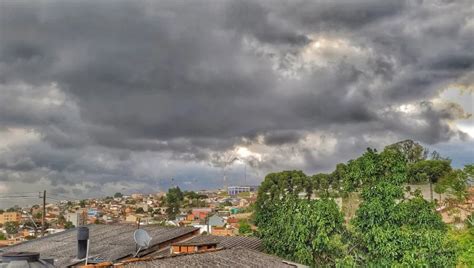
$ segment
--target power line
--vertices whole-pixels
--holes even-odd
[[[68,196],[60,194],[55,194],[51,193],[48,195],[51,195],[62,198],[71,199],[75,200],[80,199],[80,198]]]
[[[36,196],[34,197],[32,196],[4,196],[0,197],[0,199],[16,198],[32,198],[37,199],[40,197]]]
[[[6,194],[10,195],[21,194],[38,194],[41,192],[6,192],[4,193],[0,193],[0,195],[4,195]]]

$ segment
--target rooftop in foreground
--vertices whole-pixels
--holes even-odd
[[[127,225],[120,224],[116,225],[89,225],[90,235],[90,249],[89,256],[94,257],[106,261],[116,261],[131,256],[136,250],[136,245],[133,237],[133,233],[136,229],[135,225]],[[77,245],[77,229],[75,228],[63,232],[51,235],[5,248],[3,252],[19,252],[24,251],[37,252],[41,253],[41,258],[54,258],[56,267],[66,267],[76,263]],[[185,239],[197,233],[198,228],[190,227],[166,227],[154,225],[150,225],[143,227],[152,237],[150,248],[157,247],[166,243],[173,243],[177,240]]]
[[[292,267],[307,267],[295,263],[289,262],[278,257],[266,254],[256,251],[239,247],[234,248],[187,254],[183,254],[160,258],[148,261],[132,262],[125,265],[125,267],[130,268],[172,267],[236,267],[240,268],[261,267],[283,268]]]

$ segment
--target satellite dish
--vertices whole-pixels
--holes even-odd
[[[144,248],[148,248],[152,239],[152,238],[145,230],[141,229],[137,229],[134,233],[134,238],[136,245],[137,243],[138,249],[136,253],[135,252],[135,257],[137,256],[140,250]]]

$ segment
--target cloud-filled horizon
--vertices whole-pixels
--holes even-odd
[[[474,145],[473,99],[474,79],[474,8],[470,0],[450,1],[380,1],[376,0],[342,1],[231,1],[202,0],[190,1],[70,1],[0,1],[0,193],[47,190],[54,193],[76,197],[99,196],[116,192],[159,191],[176,184],[186,189],[220,188],[225,184],[258,184],[268,172],[298,168],[310,174],[331,171],[336,165],[360,154],[369,146],[379,148],[399,140],[413,139],[452,158],[457,167],[473,161]],[[223,182],[224,165],[227,181]]]

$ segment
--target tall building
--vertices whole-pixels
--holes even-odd
[[[15,222],[19,223],[21,220],[21,213],[17,212],[5,212],[2,214],[0,214],[0,222],[1,224],[5,224],[7,222]]]
[[[230,186],[227,188],[229,196],[230,195],[236,195],[240,193],[249,192],[254,192],[259,187],[255,186]]]

